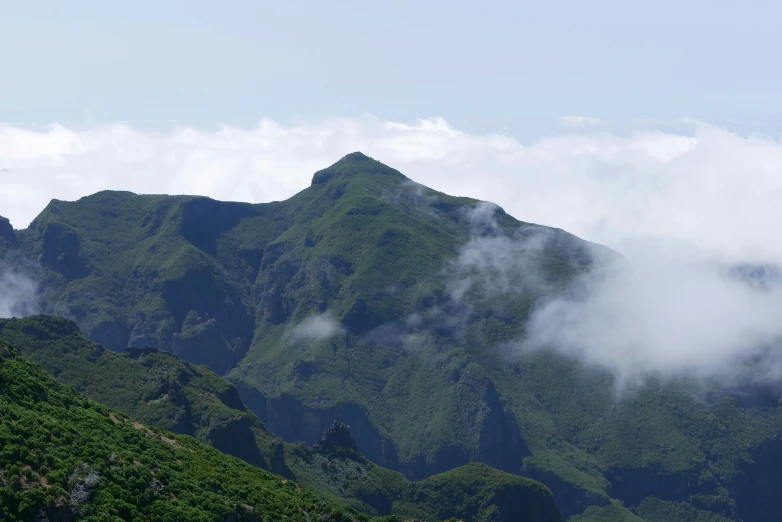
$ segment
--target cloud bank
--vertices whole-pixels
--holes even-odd
[[[636,385],[648,377],[720,378],[724,384],[777,381],[782,377],[782,268],[776,265],[735,264],[707,250],[695,248],[689,243],[638,240],[625,242],[634,261],[630,261],[597,245],[573,243],[563,232],[539,227],[523,227],[512,233],[502,232],[495,219],[496,205],[480,204],[470,213],[473,235],[447,267],[450,294],[468,306],[472,299],[497,299],[506,296],[538,295],[522,337],[507,344],[512,357],[547,348],[613,372],[619,390],[631,383]],[[547,280],[546,257],[552,255],[584,265],[594,263],[593,269],[577,274],[568,286]]]
[[[553,226],[620,250],[630,261],[629,265],[581,281],[582,297],[541,302],[531,320],[525,346],[546,345],[627,376],[651,372],[709,374],[723,372],[750,356],[767,357],[782,332],[782,297],[776,288],[759,288],[726,276],[726,268],[738,262],[782,263],[782,245],[776,228],[782,217],[782,143],[764,136],[745,136],[701,122],[691,122],[691,132],[665,131],[651,123],[632,132],[610,132],[590,118],[563,118],[568,132],[524,143],[504,134],[477,134],[461,131],[440,118],[401,123],[369,117],[303,122],[287,126],[267,119],[250,129],[222,127],[213,132],[178,126],[167,132],[144,132],[123,124],[76,129],[55,125],[42,129],[0,126],[0,177],[0,215],[8,216],[17,228],[24,228],[51,198],[71,200],[108,188],[138,192],[200,194],[220,199],[259,202],[284,199],[309,185],[312,173],[357,149],[402,171],[417,182],[447,193],[492,201],[523,221]],[[534,246],[518,238],[485,238],[478,235],[462,250],[460,262],[475,280],[506,290],[520,284],[518,258]],[[317,316],[298,326],[295,336],[312,340],[340,333],[333,318]],[[0,312],[8,316],[13,306],[4,304]]]
[[[718,377],[731,381],[779,379],[782,375],[782,287],[778,280],[754,282],[736,273],[732,268],[707,257],[680,259],[650,257],[646,260],[610,265],[578,280],[579,297],[559,297],[542,302],[530,319],[525,337],[518,346],[523,350],[551,348],[594,365],[611,370],[618,378],[619,384],[637,381],[647,376]]]

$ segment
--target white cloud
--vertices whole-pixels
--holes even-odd
[[[606,273],[582,277],[583,292],[582,298],[555,298],[545,303],[532,315],[522,347],[528,349],[548,347],[613,371],[621,384],[652,374],[665,376],[678,375],[730,378],[777,379],[782,375],[782,288],[776,280],[761,288],[729,274],[728,268],[709,257],[693,256],[688,252],[685,257],[655,255],[647,251],[647,258],[611,267]],[[755,359],[751,371],[742,364]]]
[[[600,125],[604,122],[601,119],[593,117],[583,116],[564,116],[559,118],[561,124],[567,127],[574,128],[582,128],[595,126]]]
[[[36,283],[28,277],[2,267],[0,269],[0,318],[21,317],[25,317],[34,314],[38,312],[37,293],[38,288]]]
[[[294,327],[289,334],[289,339],[293,341],[298,341],[311,342],[330,338],[334,336],[344,334],[344,329],[329,311],[325,313],[309,317]]]

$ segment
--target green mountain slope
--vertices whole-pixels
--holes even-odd
[[[0,337],[20,348],[24,357],[39,364],[58,380],[94,400],[148,425],[191,436],[224,452],[240,458],[254,465],[279,472],[284,469],[283,445],[243,403],[236,388],[206,368],[181,361],[171,354],[151,349],[132,348],[121,354],[107,350],[84,337],[74,322],[62,318],[46,316],[35,316],[22,319],[0,319]]]
[[[466,198],[454,198],[414,184],[398,172],[356,152],[313,176],[313,185],[286,201],[260,205],[218,202],[198,197],[143,196],[105,191],[74,202],[53,201],[27,229],[16,231],[3,256],[7,263],[34,262],[45,311],[74,318],[91,339],[119,352],[129,345],[157,346],[193,363],[204,363],[237,384],[247,406],[284,440],[313,444],[335,419],[350,425],[361,452],[374,462],[418,480],[475,461],[541,480],[553,490],[564,514],[587,520],[658,520],[677,512],[682,520],[775,520],[778,505],[772,492],[782,481],[778,469],[782,428],[777,393],[771,391],[754,403],[720,390],[693,390],[684,383],[647,387],[622,402],[614,398],[611,377],[554,354],[540,353],[507,358],[506,344],[524,337],[525,320],[540,298],[572,290],[573,277],[588,270],[599,257],[613,255],[564,232],[521,222],[497,208]]]
[[[473,474],[469,488],[460,488],[460,479],[467,471],[455,471],[452,478],[441,478],[447,501],[417,493],[425,484],[410,483],[400,474],[383,468],[366,459],[358,452],[347,427],[347,452],[338,444],[327,444],[324,436],[316,449],[299,444],[285,444],[274,436],[240,400],[237,388],[202,366],[194,366],[168,354],[149,349],[130,349],[122,354],[107,351],[84,337],[72,321],[52,316],[34,316],[22,319],[0,319],[0,340],[10,341],[19,348],[24,357],[40,364],[60,381],[89,397],[147,425],[193,436],[203,442],[251,463],[270,469],[334,501],[371,514],[391,514],[437,520],[454,516],[469,521],[483,520],[492,512],[502,520],[557,521],[559,515],[551,493],[539,483],[493,470]],[[446,489],[462,492],[456,497]]]
[[[396,517],[372,518],[310,494],[295,483],[212,449],[189,437],[151,428],[87,399],[53,379],[38,366],[23,359],[11,345],[0,340],[0,444],[0,517],[4,520],[191,520],[198,521],[321,520],[325,521],[400,520]],[[468,477],[440,478],[438,484],[417,486],[435,498],[421,498],[417,488],[402,495],[405,511],[439,518],[441,511],[470,519],[521,520],[552,522],[560,519],[550,493],[542,486],[485,468],[479,473],[468,469],[461,472]],[[438,510],[431,501],[443,500],[443,507]],[[470,490],[462,487],[461,483],[474,487]]]
[[[44,518],[60,520],[227,520],[366,520],[370,518],[318,498],[302,490],[294,483],[221,453],[190,438],[147,427],[116,412],[83,398],[70,388],[56,382],[38,366],[23,359],[6,342],[0,342],[0,481],[0,517],[4,520],[39,520]]]

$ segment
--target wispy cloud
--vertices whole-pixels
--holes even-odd
[[[309,317],[298,324],[289,332],[288,339],[296,342],[298,341],[309,342],[321,340],[344,334],[345,330],[329,311],[325,313]]]
[[[0,267],[0,317],[4,318],[29,316],[38,312],[38,302],[37,298],[38,286],[30,277],[5,268]]]

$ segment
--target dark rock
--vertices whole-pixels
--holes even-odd
[[[256,215],[257,211],[250,203],[222,202],[204,197],[196,197],[183,204],[183,212],[181,226],[182,235],[194,245],[204,252],[212,255],[216,253],[217,238],[227,231],[236,227],[243,218]]]
[[[76,232],[66,225],[50,222],[45,227],[43,231],[42,248],[42,262],[68,279],[77,279],[86,274],[86,267],[80,253],[80,238]]]
[[[349,426],[335,420],[332,425],[325,430],[323,435],[315,446],[315,448],[326,452],[330,452],[342,449],[345,450],[357,452],[358,450],[355,440],[351,436]]]
[[[7,218],[0,216],[0,239],[4,239],[14,245],[18,244],[18,240],[16,236],[15,232],[10,222]]]
[[[288,468],[285,460],[284,445],[283,441],[280,439],[275,439],[272,445],[272,453],[270,459],[271,472],[287,477],[291,474]]]
[[[210,428],[207,436],[207,440],[210,445],[223,452],[241,459],[251,464],[264,468],[266,468],[266,463],[256,443],[254,434],[252,431],[252,422],[248,416],[244,415],[238,418],[225,421]]]
[[[456,387],[457,402],[468,437],[470,460],[482,462],[499,469],[517,474],[521,468],[522,460],[529,452],[520,437],[514,414],[503,406],[496,389],[491,380],[486,376],[481,367],[473,362],[464,370]]]
[[[362,408],[354,404],[345,404],[324,408],[307,407],[290,395],[267,399],[264,408],[259,394],[251,394],[246,387],[240,388],[245,404],[255,412],[272,432],[289,442],[301,442],[312,445],[316,444],[326,429],[336,420],[350,426],[352,434],[357,442],[358,450],[368,459],[382,466],[397,469],[399,464],[395,446],[387,437],[382,436]],[[417,476],[424,477],[432,473],[425,473]]]

